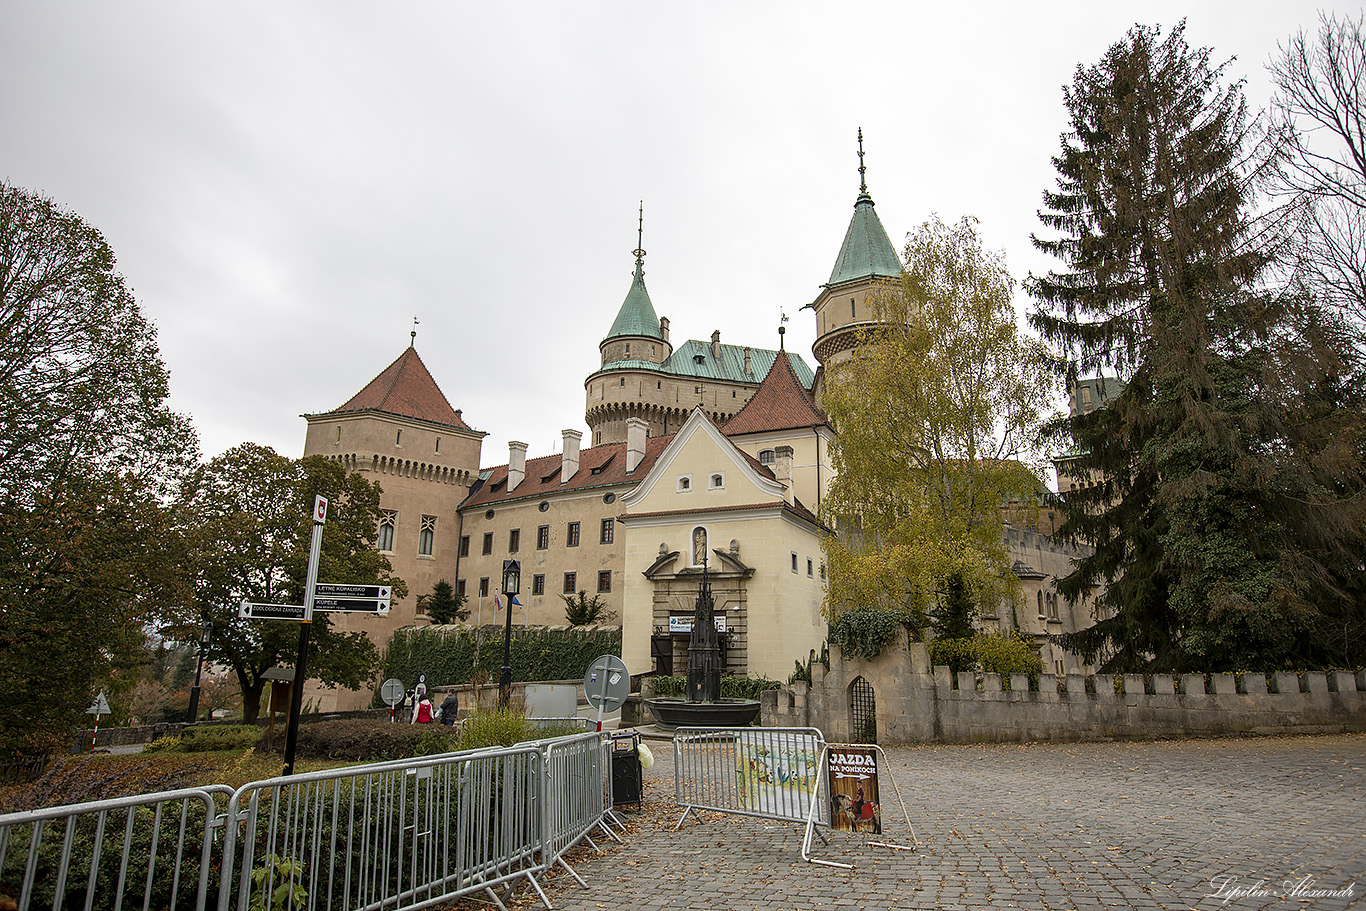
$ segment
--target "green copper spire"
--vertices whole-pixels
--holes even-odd
[[[646,252],[643,248],[643,200],[638,215],[638,247],[632,251],[636,258],[631,286],[605,339],[626,336],[663,339],[657,316],[645,286],[643,266],[643,259]]]
[[[875,211],[873,199],[867,190],[861,127],[858,132],[860,185],[855,204],[855,211],[846,233],[843,244],[826,287],[878,276],[895,277],[901,273],[902,264]]]

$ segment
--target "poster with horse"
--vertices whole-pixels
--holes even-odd
[[[828,755],[829,792],[831,803],[831,825],[833,829],[881,834],[882,830],[878,786],[877,753],[875,748],[856,745],[840,745],[830,744]]]

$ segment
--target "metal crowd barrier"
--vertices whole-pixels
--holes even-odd
[[[686,808],[675,829],[699,809],[803,823],[815,812],[818,821],[828,822],[828,809],[815,805],[820,760],[825,744],[823,735],[817,728],[715,728],[681,727],[676,730],[674,741],[676,803]]]
[[[493,887],[528,880],[548,909],[550,903],[534,877],[543,870],[543,828],[539,812],[543,802],[542,753],[530,745],[508,749],[471,751],[283,777],[250,784],[238,790],[229,805],[224,870],[218,905],[220,911],[246,911],[254,902],[269,908],[336,909],[418,908],[481,891],[500,904]]]
[[[545,869],[558,864],[584,887],[589,887],[562,857],[569,849],[584,840],[597,849],[590,833],[599,826],[612,838],[617,838],[604,821],[611,805],[607,790],[610,786],[609,762],[603,736],[595,731],[591,732],[522,744],[536,747],[542,754],[545,779],[545,798],[541,813],[545,849],[542,859]]]
[[[17,909],[82,907],[87,910],[133,908],[202,909],[216,877],[214,842],[222,819],[214,799],[222,798],[225,805],[233,792],[225,786],[206,786],[0,815],[0,882],[20,885]]]

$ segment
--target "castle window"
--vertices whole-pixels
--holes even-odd
[[[545,574],[534,574],[532,584],[532,595],[543,596],[545,592]]]
[[[512,529],[509,533],[508,553],[516,553],[519,551],[520,539],[520,529]]]
[[[597,590],[601,593],[609,593],[611,590],[611,582],[612,574],[610,570],[603,570],[598,572],[598,585]]]
[[[436,523],[436,517],[423,515],[421,519],[421,527],[419,541],[419,555],[430,556],[433,552]]]
[[[812,559],[808,558],[806,561],[806,573],[809,578],[814,578],[814,564]]]
[[[612,544],[614,540],[614,520],[610,518],[602,519],[600,533],[600,544]]]
[[[676,492],[688,492],[691,488],[691,476],[681,476],[676,479]]]
[[[549,547],[549,525],[542,525],[538,527],[537,536],[537,550],[547,550]]]
[[[573,595],[577,590],[576,577],[576,573],[572,572],[565,572],[563,578],[563,593]]]
[[[462,598],[466,596],[467,589],[466,586],[466,580],[460,579],[457,583],[457,589],[458,595]]]
[[[662,383],[661,381],[657,381],[657,390],[663,389],[662,388]]]
[[[625,378],[621,377],[619,381],[619,386],[624,388],[625,384]]]
[[[710,475],[709,480],[709,489],[724,489],[724,473],[715,473]]]
[[[1039,617],[1045,616],[1043,601],[1043,594],[1041,590],[1036,596],[1037,598],[1037,612]]]
[[[580,543],[580,522],[569,522],[567,530],[567,547],[577,547]]]
[[[391,510],[383,510],[380,518],[377,549],[382,552],[392,552],[396,519],[396,512]]]
[[[630,352],[630,343],[626,343],[625,346],[625,353],[629,358]]]
[[[401,429],[396,432],[396,445],[401,445],[401,439],[402,431]]]
[[[458,553],[460,557],[469,557],[470,535],[464,535],[460,537]]]
[[[483,535],[482,550],[482,555],[489,555],[492,553],[493,545],[493,532],[488,532]]]
[[[791,552],[790,556],[791,560],[791,572],[796,573],[798,572],[798,556],[796,552]]]
[[[856,319],[856,303],[854,298],[850,298],[851,312],[851,319]]]
[[[440,437],[435,438],[435,452],[439,454],[440,448]]]
[[[775,451],[771,449],[766,449],[759,452],[759,462],[763,465],[770,465],[774,464],[775,458]]]
[[[479,584],[479,597],[487,597],[489,593],[489,577],[481,577]]]
[[[339,442],[341,441],[341,436],[342,430],[340,424],[336,428],[336,441]]]

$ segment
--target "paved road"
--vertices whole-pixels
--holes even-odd
[[[631,830],[623,846],[574,861],[591,892],[560,876],[548,887],[557,909],[729,909],[761,911],[856,908],[1231,909],[1366,908],[1366,735],[1177,742],[1043,745],[931,746],[890,750],[889,759],[922,843],[914,854],[866,845],[849,833],[831,833],[828,848],[815,843],[813,856],[855,863],[851,872],[806,863],[800,858],[801,827],[712,812],[674,832],[672,756],[668,744],[651,745],[660,761],[646,776],[646,806],[639,814],[624,814]],[[1299,881],[1307,888],[1352,891],[1352,897],[1289,897],[1285,884]],[[884,778],[884,839],[898,839]],[[1262,895],[1234,894],[1260,888]]]

